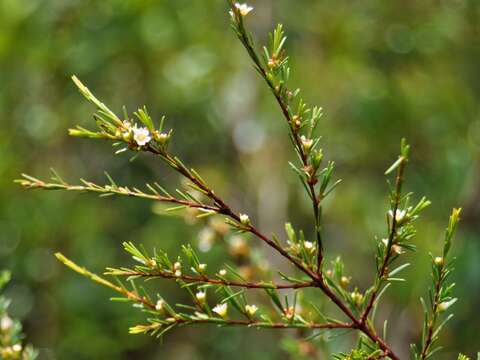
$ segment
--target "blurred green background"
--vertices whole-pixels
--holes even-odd
[[[127,328],[144,318],[129,306],[107,301],[112,294],[57,264],[52,255],[57,250],[99,273],[108,265],[126,265],[131,263],[120,247],[125,239],[175,252],[179,245],[209,236],[203,224],[158,215],[150,202],[67,193],[25,192],[12,182],[23,172],[45,178],[52,166],[71,183],[82,177],[104,183],[103,170],[108,170],[119,183],[139,186],[152,178],[173,187],[180,180],[157,161],[144,155],[131,164],[126,156],[113,156],[110,144],[67,137],[66,130],[76,124],[90,125],[92,108],[81,98],[68,77],[76,73],[102,100],[119,112],[124,103],[130,111],[145,103],[157,118],[165,113],[176,132],[172,147],[238,209],[248,212],[266,232],[282,233],[283,223],[288,219],[310,231],[310,207],[286,162],[294,157],[287,136],[284,120],[229,27],[225,0],[103,0],[0,0],[0,267],[11,269],[14,277],[7,294],[14,299],[11,313],[23,320],[29,341],[42,351],[39,359],[288,359],[279,345],[280,332],[239,329],[184,328],[167,335],[163,345],[152,337],[127,335]],[[457,261],[455,318],[441,338],[446,350],[438,359],[452,359],[459,350],[472,356],[478,349],[480,291],[479,190],[480,161],[480,2],[474,0],[373,1],[315,0],[251,0],[255,9],[247,21],[261,42],[276,22],[284,23],[289,39],[288,46],[294,70],[292,79],[310,103],[323,105],[325,114],[320,125],[326,157],[337,162],[336,176],[345,180],[325,206],[326,246],[331,257],[341,254],[357,286],[367,287],[374,271],[374,235],[384,235],[387,186],[382,172],[396,158],[400,137],[407,137],[414,149],[407,175],[407,189],[434,201],[418,224],[418,253],[406,255],[412,265],[405,274],[411,285],[395,284],[386,300],[380,315],[391,318],[390,342],[404,355],[410,341],[418,339],[421,323],[419,296],[424,296],[429,277],[428,251],[438,251],[451,207],[464,207],[461,230],[454,244]],[[220,265],[227,253],[216,243],[205,256]],[[184,296],[161,281],[157,288],[175,300]],[[263,255],[283,268],[282,263],[266,249]]]

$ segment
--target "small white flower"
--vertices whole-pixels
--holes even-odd
[[[244,4],[236,3],[235,2],[235,6],[239,11],[242,16],[245,16],[254,9],[252,7],[245,3]],[[233,18],[233,13],[234,12],[230,11],[230,14]]]
[[[245,308],[246,313],[250,316],[252,316],[257,312],[258,308],[256,305],[246,305]]]
[[[439,304],[438,306],[438,310],[439,312],[443,312],[445,311],[452,305],[457,301],[457,298],[454,298],[448,301],[445,301]]]
[[[222,303],[224,304],[219,304],[215,306],[212,310],[214,312],[220,316],[220,317],[224,318],[227,316],[228,308],[228,304],[226,303]]]
[[[202,263],[198,265],[198,272],[202,273],[205,272],[206,268],[207,268],[207,264]]]
[[[250,224],[250,220],[248,215],[246,214],[240,214],[239,219],[240,217],[240,222],[244,225],[248,225]]]
[[[226,276],[227,272],[225,269],[221,269],[219,272],[219,275],[222,276]]]
[[[313,252],[315,250],[314,245],[315,244],[309,241],[304,241],[304,248],[309,252]]]
[[[18,343],[16,345],[15,343],[12,347],[12,350],[16,353],[18,353],[22,351],[22,345]]]
[[[182,276],[182,274],[181,270],[176,270],[174,274],[177,278],[178,277]]]
[[[13,325],[13,321],[8,315],[4,315],[0,321],[0,329],[4,332],[8,331]]]
[[[404,252],[401,246],[397,245],[398,244],[393,244],[391,248],[392,251],[397,254],[403,254]],[[387,238],[383,238],[385,239],[381,239],[386,248],[388,245],[389,240]]]
[[[144,146],[145,145],[151,140],[151,136],[149,131],[146,127],[137,128],[136,125],[133,129],[134,139],[136,143],[140,146]]]
[[[197,300],[201,303],[203,303],[205,301],[206,297],[206,293],[204,291],[200,291],[196,293],[196,296],[195,294]]]
[[[306,138],[303,134],[300,139],[303,147],[306,151],[310,150],[313,144],[313,140],[311,139]]]
[[[165,301],[163,299],[159,299],[156,303],[155,306],[155,310],[160,311],[162,311],[163,310]]]
[[[173,268],[174,266],[174,270],[180,270],[181,268],[181,263],[177,261],[176,263],[175,261]]]
[[[294,307],[290,307],[287,309],[285,309],[285,316],[288,320],[292,320],[293,319],[295,315],[295,311]]]
[[[434,261],[435,265],[440,266],[444,264],[444,260],[443,257],[438,257],[440,256],[436,257],[435,257]]]
[[[395,215],[395,220],[398,222],[402,221],[405,217],[406,215],[406,211],[404,210],[397,209]],[[393,220],[393,210],[389,210],[388,214]]]

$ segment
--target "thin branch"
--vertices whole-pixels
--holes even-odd
[[[377,273],[377,276],[374,283],[374,288],[360,320],[362,324],[367,320],[368,316],[372,310],[384,279],[388,274],[388,266],[393,253],[392,249],[397,232],[397,227],[398,223],[397,218],[397,213],[399,209],[401,199],[401,195],[404,173],[407,162],[407,158],[402,156],[401,155],[397,170],[395,188],[394,203],[392,215],[392,223],[384,256],[380,268]]]
[[[238,35],[247,52],[254,63],[256,68],[271,90],[289,127],[289,130],[296,150],[299,156],[305,172],[312,166],[309,163],[308,157],[302,145],[301,137],[298,130],[295,126],[295,122],[289,108],[289,105],[283,100],[279,90],[269,77],[267,71],[258,56],[250,40],[245,31],[239,31]],[[316,176],[310,176],[307,183],[310,199],[311,197],[315,223],[315,230],[318,248],[317,259],[317,272],[321,274],[321,269],[324,255],[323,252],[323,246],[320,228],[320,197],[316,192],[315,185],[317,182]],[[241,17],[231,1],[232,10],[238,15],[242,28],[243,26],[243,21]]]
[[[118,286],[99,276],[89,271],[85,268],[78,265],[60,253],[55,253],[56,258],[65,265],[74,271],[86,277],[94,282],[109,288],[123,295],[130,300],[135,302],[141,304],[147,308],[151,309],[155,309],[155,305],[147,298],[133,291],[130,291],[125,288]]]
[[[125,186],[100,185],[87,181],[83,181],[84,185],[72,185],[64,182],[60,183],[48,183],[24,174],[24,179],[15,180],[16,182],[25,187],[31,189],[58,190],[76,191],[85,192],[92,192],[107,195],[116,195],[133,197],[145,199],[162,202],[171,203],[187,207],[199,209],[210,212],[218,212],[219,208],[218,207],[180,199],[170,196],[163,196],[156,193],[149,194],[136,189],[132,190]]]
[[[314,281],[309,281],[300,283],[288,284],[281,284],[258,282],[244,282],[232,281],[224,279],[214,279],[204,276],[200,276],[182,275],[178,276],[173,273],[169,272],[155,270],[151,272],[148,272],[136,270],[128,270],[108,268],[104,274],[107,275],[149,278],[161,278],[178,280],[182,280],[187,283],[200,283],[216,285],[220,285],[253,289],[275,289],[279,290],[284,289],[297,289],[310,287],[314,286]]]

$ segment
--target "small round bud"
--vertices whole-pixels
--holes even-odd
[[[157,141],[162,144],[165,144],[169,139],[169,135],[166,133],[159,133],[158,135],[156,134]]]
[[[248,215],[246,214],[240,214],[239,219],[240,217],[240,222],[244,225],[248,225],[250,224],[250,220]]]
[[[200,264],[199,264],[197,269],[199,273],[204,273],[207,267],[207,264],[202,263]]]
[[[350,278],[346,277],[347,276],[342,276],[340,280],[340,285],[344,288],[346,288],[350,283]]]
[[[22,345],[18,343],[16,345],[15,343],[12,347],[13,352],[18,353],[22,351]]]
[[[176,270],[174,274],[177,278],[178,277],[182,276],[182,274],[181,270]]]
[[[251,317],[257,312],[258,308],[256,305],[246,305],[245,308],[246,313]]]
[[[227,271],[225,269],[221,269],[218,274],[223,277],[227,275]]]
[[[363,295],[357,291],[356,290],[350,294],[352,300],[354,304],[358,306],[362,304],[363,300]]]
[[[304,241],[304,247],[307,252],[312,253],[315,251],[315,247],[313,242],[308,241]]]
[[[444,258],[442,257],[435,257],[434,261],[435,265],[440,266],[442,266],[444,263]]]
[[[173,268],[174,266],[174,270],[180,270],[181,268],[181,263],[177,261],[176,263],[175,261]]]
[[[159,311],[163,311],[164,307],[164,305],[165,301],[163,299],[159,299],[156,303],[155,306],[155,310]]]
[[[195,296],[196,296],[196,298],[199,302],[203,304],[205,301],[206,297],[206,293],[204,291],[200,291],[198,292],[197,292]]]
[[[151,258],[147,260],[146,264],[148,267],[153,269],[154,268],[157,266],[157,263],[155,259]]]

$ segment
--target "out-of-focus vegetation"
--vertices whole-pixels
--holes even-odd
[[[214,187],[239,208],[256,217],[265,232],[280,231],[287,218],[308,229],[310,208],[286,162],[294,156],[279,112],[229,28],[225,1],[178,0],[174,1],[60,1],[0,0],[0,237],[0,264],[13,271],[13,281],[7,289],[12,316],[23,319],[29,342],[40,350],[40,359],[109,359],[150,358],[183,359],[237,358],[268,359],[288,358],[278,345],[280,332],[208,328],[183,329],[168,335],[163,346],[153,338],[128,336],[127,331],[137,315],[128,306],[108,303],[109,293],[57,265],[52,253],[59,250],[99,273],[107,265],[127,263],[120,245],[125,240],[173,250],[186,241],[196,242],[200,230],[203,243],[208,233],[203,222],[192,224],[189,218],[167,218],[147,202],[72,194],[25,193],[11,182],[23,171],[46,176],[50,165],[73,181],[81,176],[98,181],[106,169],[122,184],[138,185],[153,178],[172,183],[177,181],[161,164],[154,166],[142,156],[132,163],[111,155],[109,145],[67,137],[66,129],[76,123],[88,124],[91,111],[69,80],[70,74],[78,74],[99,96],[118,111],[124,102],[131,111],[141,104],[147,104],[152,114],[167,114],[177,130],[173,148],[202,173]],[[337,164],[337,175],[345,180],[325,207],[327,253],[342,255],[355,274],[354,282],[366,288],[374,270],[374,235],[383,234],[388,189],[382,173],[396,155],[399,138],[407,137],[413,147],[405,189],[427,195],[435,204],[424,214],[416,240],[420,252],[409,256],[415,270],[405,274],[411,285],[394,285],[382,311],[391,318],[393,346],[402,348],[421,333],[420,295],[424,295],[429,275],[428,252],[439,249],[449,210],[456,205],[464,208],[455,254],[457,258],[455,317],[442,337],[446,360],[460,351],[473,356],[477,350],[478,318],[476,310],[480,301],[479,234],[480,66],[480,5],[476,0],[410,1],[382,2],[372,1],[252,0],[256,15],[249,25],[260,34],[266,33],[279,20],[286,26],[295,79],[308,101],[323,105],[325,114],[320,125],[325,151]],[[206,256],[222,263],[223,249],[215,244]],[[158,282],[159,291],[173,290],[166,283]],[[263,256],[277,262],[267,250]]]

